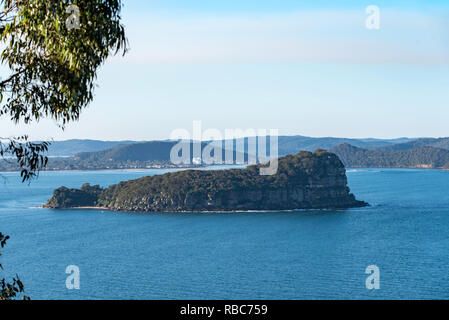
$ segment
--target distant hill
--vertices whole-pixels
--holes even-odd
[[[422,138],[414,140],[382,147],[376,148],[376,150],[381,151],[396,151],[407,150],[419,147],[427,146],[432,147],[449,150],[449,138]]]
[[[411,141],[411,139],[405,138],[387,140],[368,138],[370,139],[356,139],[342,138],[326,137],[320,138],[301,136],[278,136],[278,155],[283,156],[296,153],[300,151],[308,151],[312,152],[318,149],[330,149],[339,145],[346,143],[359,147],[368,148],[386,147],[392,145]],[[234,139],[234,146],[238,143],[243,143],[245,147],[245,152],[250,154],[253,153],[248,150],[248,138]],[[269,137],[267,137],[267,149],[269,149]]]
[[[412,141],[412,139],[404,138],[387,140],[379,139],[359,139],[337,138],[330,137],[320,138],[301,136],[279,136],[279,155],[295,154],[301,150],[309,151],[313,151],[317,149],[329,149],[344,143],[348,143],[357,147],[368,148],[384,147],[406,142]],[[96,152],[132,144],[139,144],[144,142],[126,140],[121,141],[79,140],[53,141],[49,149],[48,155],[52,157],[72,157],[79,153],[86,152]],[[171,142],[168,140],[160,141],[147,141],[156,143],[167,142]],[[247,137],[244,144],[247,146]]]
[[[180,142],[177,141],[151,141],[120,146],[101,151],[93,152],[85,152],[76,154],[73,160],[80,161],[103,162],[113,161],[112,162],[139,161],[165,162],[169,162],[172,148]],[[184,142],[190,145],[190,161],[192,162],[194,157],[193,152],[193,142]],[[238,153],[246,161],[248,156],[244,153]],[[225,160],[225,152],[222,148],[222,159]],[[236,159],[237,152],[233,152],[233,159]],[[202,143],[202,151],[207,144],[208,143]]]
[[[389,151],[383,150],[374,150],[360,148],[347,144],[343,144],[329,150],[334,153],[342,160],[346,167],[353,168],[444,168],[449,167],[449,150],[426,146],[421,146],[410,149]]]
[[[78,153],[83,152],[93,152],[107,149],[115,147],[122,145],[137,143],[137,141],[110,141],[88,140],[68,140],[64,141],[54,141],[50,144],[48,155],[52,157],[71,157]]]
[[[85,161],[154,161],[170,161],[170,152],[173,146],[179,142],[175,141],[151,141],[147,142],[135,143],[117,146],[109,149],[93,152],[83,152],[75,155],[75,159]],[[389,146],[398,141],[403,142],[407,139],[389,140],[367,139],[363,140],[339,138],[315,138],[299,136],[280,136],[278,140],[279,156],[284,156],[290,154],[295,154],[300,151],[314,151],[318,149],[330,149],[341,144],[350,142],[358,146],[362,146],[368,148],[375,148],[381,146]],[[237,143],[243,143],[244,147],[243,153],[248,154],[252,154],[248,148],[248,138],[241,138],[233,141],[233,151],[237,150]],[[220,146],[224,151],[226,147],[226,141],[214,141],[213,144]],[[269,150],[269,138],[267,138],[267,150]],[[256,141],[256,147],[255,151],[257,152],[259,146]],[[203,142],[203,147],[209,142]]]
[[[403,138],[386,140],[380,139],[359,139],[339,138],[329,137],[319,138],[300,136],[279,136],[279,154],[280,156],[297,153],[301,150],[310,151],[314,151],[318,149],[329,149],[345,143],[358,147],[365,148],[372,148],[388,146],[400,143],[409,142],[411,139]]]
[[[318,149],[330,150],[338,155],[348,167],[405,167],[409,168],[424,167],[449,168],[449,160],[447,156],[449,149],[449,138],[426,138],[412,139],[408,138],[390,139],[357,139],[326,137],[319,138],[300,136],[280,136],[278,140],[278,157],[305,151],[314,151]],[[143,142],[127,141],[68,140],[67,140],[55,142],[51,145],[49,155],[51,157],[46,170],[91,170],[114,169],[161,168],[167,168],[180,167],[170,162],[170,152],[177,141],[168,140]],[[243,157],[246,163],[248,159],[248,154],[253,155],[248,148],[248,138],[233,140],[233,159],[239,158]],[[15,162],[0,161],[0,171],[14,171],[19,170]],[[229,141],[213,141],[214,145],[221,145],[224,154]],[[243,142],[244,148],[243,153],[236,153],[236,146]],[[191,150],[191,163],[200,164],[193,160],[192,147]],[[269,150],[269,138],[265,149]],[[210,142],[203,142],[203,147]]]
[[[81,152],[72,157],[54,157],[50,158],[47,165],[44,170],[56,171],[67,170],[98,170],[121,169],[172,168],[198,167],[209,164],[205,158],[199,160],[193,153],[194,150],[192,142],[183,142],[190,145],[190,156],[187,156],[189,161],[181,163],[172,162],[171,155],[171,151],[178,141],[153,141],[149,142],[134,143],[126,145],[121,145],[105,150],[93,152]],[[244,164],[248,163],[248,154],[234,151],[232,154],[232,164]],[[0,171],[20,171],[16,162],[5,161],[0,159]],[[225,150],[221,149],[222,156],[219,161],[219,164],[223,163],[230,158]],[[203,142],[200,150],[203,150],[208,144]],[[213,158],[215,149],[211,149],[211,158]],[[179,154],[180,158],[183,155]]]
[[[166,161],[170,160],[170,151],[177,142],[152,141],[152,142],[135,143],[126,145],[121,145],[100,151],[92,152],[80,152],[75,155],[75,160],[88,161]]]

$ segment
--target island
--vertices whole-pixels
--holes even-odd
[[[83,208],[98,208],[118,211],[141,212],[219,212],[314,209],[338,209],[368,206],[366,202],[357,200],[348,188],[345,166],[335,154],[319,149],[312,153],[305,151],[279,158],[277,174],[271,175],[260,175],[261,164],[249,166],[243,169],[216,170],[189,170],[145,177],[116,184],[106,188],[85,184],[79,189],[60,188],[54,191],[53,197],[43,206],[47,208],[58,209]]]

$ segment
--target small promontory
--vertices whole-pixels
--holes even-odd
[[[323,150],[318,150],[313,153],[304,151],[294,155],[290,155],[279,158],[277,174],[269,176],[260,175],[260,165],[255,165],[242,169],[220,170],[189,170],[146,177],[117,184],[104,189],[86,184],[80,189],[70,189],[62,187],[54,191],[53,197],[45,204],[46,208],[62,209],[86,207],[95,207],[121,211],[144,212],[193,212],[269,210],[322,209],[363,207],[369,204],[356,200],[348,187],[345,167],[336,155]]]

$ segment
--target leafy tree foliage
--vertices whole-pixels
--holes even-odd
[[[82,109],[88,106],[93,99],[96,77],[98,69],[108,57],[119,52],[126,53],[127,43],[120,15],[122,4],[121,0],[0,0],[0,40],[5,47],[0,57],[2,65],[8,69],[8,74],[0,79],[0,117],[7,117],[15,123],[22,122],[26,124],[45,118],[53,119],[62,129],[68,122],[78,120]],[[16,161],[22,170],[21,175],[24,182],[36,176],[40,169],[48,163],[44,154],[48,149],[48,142],[36,143],[29,142],[27,136],[17,137],[0,137],[0,158],[4,158],[8,161]],[[12,284],[0,279],[0,299],[13,299],[24,290],[19,278],[14,278]],[[1,248],[9,237],[0,234]],[[67,22],[72,22],[78,22],[72,29]],[[77,6],[75,11],[66,10],[70,7]]]
[[[0,300],[11,300],[17,297],[24,292],[24,287],[18,276],[13,278],[11,283],[7,283],[5,279],[0,279]],[[0,232],[0,248],[4,248],[9,237],[4,235]],[[30,298],[24,295],[23,298],[24,300],[28,300]],[[0,264],[0,269],[4,269],[1,263]],[[1,251],[0,254],[1,257]]]
[[[9,68],[9,74],[5,79],[0,81],[0,116],[8,117],[16,123],[21,121],[28,123],[45,118],[52,118],[63,128],[70,121],[78,120],[81,110],[89,105],[93,98],[97,71],[109,56],[120,51],[126,53],[127,43],[123,26],[120,22],[121,0],[61,0],[57,1],[25,0],[0,0],[3,9],[0,13],[0,37],[6,46],[1,55],[1,63]],[[29,178],[47,162],[39,156],[47,150],[48,144],[40,147],[27,143],[27,136],[19,139],[9,138],[9,147],[3,147],[0,156],[14,156],[25,171],[21,177]],[[70,4],[79,7],[79,26],[73,29],[67,28],[66,22],[70,17],[66,10]]]
[[[36,170],[46,165],[49,159],[42,154],[48,150],[49,142],[34,143],[32,142],[27,142],[28,136],[23,136],[23,137],[4,139],[8,143],[0,143],[0,158],[3,158],[8,155],[12,155],[14,160],[21,169],[22,182],[30,181],[32,177],[36,176]],[[6,162],[12,162],[8,159],[5,159]]]

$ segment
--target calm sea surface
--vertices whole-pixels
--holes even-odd
[[[79,187],[86,182],[107,186],[121,181],[166,172],[161,170],[81,172],[54,172],[42,173],[39,179],[30,185],[22,184],[16,173],[0,173],[0,231],[11,236],[1,258],[5,270],[1,275],[11,271],[20,275],[26,287],[26,293],[33,299],[335,299],[436,298],[449,299],[449,172],[418,170],[360,170],[348,171],[349,185],[358,199],[368,201],[372,206],[368,208],[342,211],[280,212],[216,214],[135,214],[88,210],[57,211],[34,208],[43,204],[58,186]],[[65,271],[68,264],[80,267],[81,290],[68,290],[65,284],[67,275]],[[365,268],[370,265],[377,265],[380,269],[380,290],[367,290]]]

